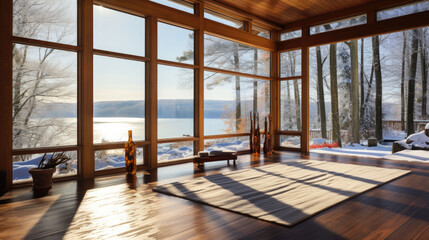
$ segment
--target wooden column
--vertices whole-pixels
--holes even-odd
[[[280,147],[280,135],[277,133],[281,130],[280,127],[280,115],[281,117],[280,108],[280,65],[279,53],[276,49],[276,51],[272,52],[271,71],[271,78],[272,76],[271,85],[271,113],[273,121],[274,143],[274,148]],[[272,39],[276,42],[279,38],[279,32],[272,32]]]
[[[80,176],[82,178],[93,178],[95,169],[94,159],[93,138],[93,2],[90,0],[80,0],[78,10],[79,18],[79,46],[83,49],[79,54],[79,69],[78,92],[79,96],[78,113],[79,122],[78,126],[79,136],[79,144],[82,148],[78,164]]]
[[[158,67],[157,56],[157,18],[152,16],[153,17],[146,17],[146,56],[150,58],[150,61],[146,62],[145,91],[145,133],[146,141],[150,141],[150,144],[145,146],[144,151],[144,165],[149,168],[157,168],[157,128],[158,130],[157,117],[158,94],[157,85],[157,71]]]
[[[301,152],[309,152],[309,96],[309,48],[307,47],[303,47],[301,51],[302,57],[302,102],[301,110],[302,112],[302,123],[301,144]]]
[[[197,3],[195,6],[195,10],[200,19],[199,23],[199,28],[194,31],[194,48],[195,60],[194,64],[200,67],[194,70],[194,136],[198,138],[198,140],[194,142],[194,154],[196,155],[200,151],[204,151],[204,29],[203,21],[204,13],[204,7],[203,3]]]
[[[0,94],[1,98],[0,103],[0,177],[0,196],[11,188],[13,176],[12,167],[12,90],[12,56],[12,26],[13,22],[12,9],[12,0],[1,0],[0,4],[0,54],[1,58],[0,63],[0,77],[1,81]]]

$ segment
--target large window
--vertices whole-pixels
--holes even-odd
[[[144,80],[145,74],[145,63],[141,62],[110,57],[99,56],[95,55],[94,61],[94,143],[115,142],[124,141],[128,141],[128,130],[133,130],[133,140],[145,140],[145,106],[144,108],[145,90]]]
[[[141,58],[145,56],[145,19],[140,17],[98,6],[94,6],[94,52],[93,69],[94,73],[93,96],[93,141],[97,144],[106,144],[110,142],[126,142],[128,138],[128,130],[132,130],[133,136],[133,141],[140,141],[145,140],[145,59]],[[95,152],[95,170],[103,170],[111,168],[125,167],[123,150],[107,149]],[[143,158],[142,150],[138,150],[139,156]]]
[[[97,49],[134,55],[143,56],[145,55],[145,19],[143,18],[113,10],[100,6],[94,5],[94,49]]]
[[[242,133],[250,131],[250,112],[259,112],[260,126],[262,128],[264,119],[270,112],[270,82],[266,80],[260,80],[238,76],[239,75],[230,75],[206,71],[204,81],[205,85],[204,92],[204,123],[205,127],[204,131],[205,135],[215,135],[235,133]]]
[[[186,63],[190,64],[194,64],[194,35],[192,30],[190,30],[159,22],[158,25],[158,58],[164,60]]]
[[[258,21],[253,24],[240,14],[229,14],[215,10],[214,6],[205,5],[204,16],[194,16],[196,7],[204,7],[203,3],[185,0],[152,0],[166,6],[162,11],[180,13],[170,8],[181,10],[184,19],[175,23],[174,18],[152,14],[146,18],[137,8],[129,12],[123,7],[95,3],[92,7],[75,0],[14,0],[13,5],[13,49],[12,110],[13,178],[15,182],[31,180],[27,169],[35,167],[44,155],[48,157],[63,151],[71,160],[57,167],[54,177],[93,173],[86,168],[94,163],[94,171],[112,170],[119,171],[124,167],[124,145],[128,139],[128,130],[132,130],[134,141],[137,145],[138,164],[143,164],[144,156],[154,157],[150,147],[157,146],[159,164],[192,156],[199,150],[227,149],[240,151],[248,149],[249,119],[251,112],[259,112],[259,127],[263,130],[263,124],[271,109],[271,80],[274,75],[271,71],[271,51],[221,38],[210,35],[206,25],[200,29],[197,24],[186,22],[191,19],[209,23],[208,19],[230,26],[226,28],[238,33],[253,34],[267,39],[271,38],[270,26]],[[195,34],[206,33],[203,42],[197,41]],[[142,1],[143,6],[161,6]],[[155,125],[157,134],[147,130]],[[203,109],[199,104],[204,104],[204,114],[196,110]],[[79,168],[78,163],[85,163]]]
[[[40,40],[46,47],[33,46],[29,44],[13,43],[13,82],[12,105],[13,149],[18,151],[13,158],[13,181],[32,180],[27,170],[38,165],[44,153],[44,150],[33,150],[41,148],[54,148],[60,146],[64,146],[75,149],[78,141],[77,134],[77,71],[77,53],[73,51],[77,41],[77,1],[67,1],[69,2],[41,0],[34,1],[16,0],[13,6],[13,36],[22,38],[21,42],[26,42],[30,39]],[[54,177],[64,174],[77,174],[76,152],[69,152],[71,160],[64,166],[58,166]],[[55,42],[64,44],[63,50],[55,49]],[[53,153],[46,149],[48,157]],[[32,154],[31,151],[40,153]]]
[[[429,1],[425,0],[426,1],[421,1],[398,7],[377,12],[377,20],[379,21],[397,17],[408,15],[429,10]]]
[[[280,77],[281,75],[280,90],[280,146],[290,148],[300,148],[301,146],[300,140],[303,126],[302,125],[302,117],[301,104],[302,100],[301,71],[302,67],[301,62],[301,50],[294,50],[280,53]]]
[[[392,153],[392,142],[403,139],[412,133],[419,132],[429,122],[428,107],[428,84],[427,80],[428,44],[428,27],[418,29],[394,33],[310,48],[310,149],[329,153],[358,154],[362,156],[383,157]],[[377,147],[367,147],[368,141],[372,136],[380,140]]]
[[[211,20],[236,28],[244,30],[244,22],[225,15],[218,13],[215,11],[209,9],[205,9],[204,13],[204,17]]]
[[[158,24],[158,60],[159,58],[158,70],[158,139],[163,140],[158,146],[158,163],[173,161],[191,156],[194,154],[193,141],[177,141],[177,138],[189,138],[194,136],[194,80],[195,74],[194,67],[194,31],[160,22]]]
[[[301,120],[301,94],[302,90],[301,85],[301,81],[299,78],[294,80],[287,80],[281,82],[280,91],[281,92],[280,97],[281,117],[280,115],[281,131],[302,131]]]
[[[194,71],[191,69],[173,67],[162,65],[158,65],[158,138],[167,138],[188,137],[193,136],[193,89]]]
[[[366,14],[358,16],[357,16],[332,22],[326,23],[319,25],[310,27],[310,35],[326,32],[339,29],[346,28],[350,27],[364,24],[367,22],[367,18]]]
[[[204,42],[205,49],[204,56],[204,64],[206,67],[222,69],[237,72],[269,77],[270,75],[270,65],[271,57],[270,52],[260,49],[241,44],[206,34]]]
[[[15,36],[46,41],[73,45],[77,45],[77,0],[71,0],[67,1],[59,0],[15,0],[13,3],[13,35]]]
[[[150,0],[152,1],[166,6],[170,7],[186,12],[193,14],[194,12],[194,4],[191,3],[183,0]]]

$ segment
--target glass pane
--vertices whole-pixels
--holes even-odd
[[[172,61],[182,62],[190,64],[194,64],[194,36],[193,31],[186,29],[159,22],[158,25],[158,58],[160,59]]]
[[[299,30],[283,33],[280,36],[280,40],[283,41],[291,39],[298,38],[302,37],[302,31],[301,29]]]
[[[259,36],[269,39],[270,39],[270,31],[259,27],[257,26],[252,26],[252,33]]]
[[[204,17],[211,20],[230,26],[236,28],[245,30],[244,29],[244,22],[233,18],[216,12],[208,9],[205,9]]]
[[[124,141],[128,141],[128,130],[133,130],[133,140],[145,140],[145,102],[145,63],[141,62],[94,55],[94,143]]]
[[[412,14],[429,10],[429,1],[421,1],[419,2],[413,3],[408,5],[402,6],[395,8],[377,12],[377,21],[393,18]]]
[[[194,4],[187,2],[179,0],[150,0],[152,1],[163,5],[177,9],[183,11],[193,14],[194,14]]]
[[[13,116],[13,149],[44,147],[64,145],[77,145],[77,53],[18,44],[13,45]]]
[[[125,154],[124,149],[111,149],[109,150],[105,150],[95,151],[95,171],[105,170],[109,169],[125,167]],[[137,165],[143,165],[143,148],[137,148],[136,155]]]
[[[193,136],[193,122],[194,94],[193,90],[194,74],[194,70],[190,69],[180,68],[162,65],[158,65],[158,138],[160,139],[164,138],[185,137]]]
[[[280,64],[281,78],[299,76],[301,76],[301,50],[293,50],[295,51],[281,52],[280,55]]]
[[[227,150],[238,151],[249,150],[249,138],[250,137],[247,136],[243,137],[225,138],[213,139],[205,140],[204,143],[204,147],[205,151],[222,150]],[[263,141],[263,139],[260,140]]]
[[[296,148],[300,148],[301,146],[301,137],[299,136],[289,136],[284,135],[280,136],[280,145],[281,147]]]
[[[59,0],[13,0],[13,35],[16,36],[66,44],[77,45],[77,0],[71,0],[67,1]]]
[[[250,119],[250,111],[259,112],[260,116],[260,127],[263,128],[263,120],[270,112],[270,81],[252,79],[238,76],[209,72],[205,71],[204,106],[204,135],[212,135],[232,133],[240,133],[250,131]]]
[[[281,131],[301,131],[301,79],[297,80],[289,80],[281,82],[281,93],[280,97],[281,101]]]
[[[44,155],[45,154],[29,154],[27,155],[17,155],[13,156],[13,183],[18,183],[22,182],[31,181],[32,177],[28,171],[33,168],[37,168]],[[77,163],[78,165],[77,156],[77,151],[69,151],[64,154],[71,159],[65,163],[61,164],[56,167],[56,170],[53,175],[54,178],[60,177],[77,175]],[[47,153],[45,162],[52,157],[52,153]],[[61,152],[57,152],[54,154],[58,154]]]
[[[193,142],[191,141],[188,141],[184,142],[178,142],[172,143],[158,144],[158,163],[167,162],[169,161],[181,159],[194,156],[193,155]]]
[[[100,6],[94,5],[94,48],[97,49],[135,55],[141,56],[145,56],[145,19],[140,17],[113,10]]]
[[[326,32],[339,29],[346,28],[358,25],[366,24],[367,22],[367,17],[365,13],[364,15],[362,15],[350,18],[344,19],[315,26],[311,27],[310,28],[310,35]]]
[[[206,34],[204,44],[205,48],[204,53],[204,64],[208,67],[216,68],[257,75],[270,77],[270,52],[234,42]]]

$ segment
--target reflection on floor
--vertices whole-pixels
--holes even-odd
[[[206,163],[204,168],[200,169],[190,163],[160,168],[152,171],[150,177],[138,171],[135,179],[126,178],[125,174],[97,178],[93,181],[77,181],[57,182],[47,197],[34,198],[30,187],[14,189],[0,198],[0,239],[34,239],[38,238],[67,239],[191,239],[236,239],[240,238],[253,239],[318,239],[322,238],[329,239],[347,238],[352,239],[391,237],[395,239],[409,239],[414,237],[429,239],[429,176],[429,165],[423,164],[316,154],[302,155],[297,153],[283,152],[268,158],[240,155],[236,165],[228,165],[224,162]],[[314,216],[292,227],[286,227],[262,221],[249,217],[182,199],[152,192],[152,187],[163,184],[191,179],[198,177],[279,162],[283,162],[299,158],[303,158],[402,169],[411,169],[412,173],[349,200]]]

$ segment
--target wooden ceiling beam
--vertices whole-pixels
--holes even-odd
[[[284,25],[281,31],[282,32],[288,31],[290,29],[295,29],[299,28],[303,26],[313,26],[325,23],[342,19],[366,13],[369,11],[374,11],[381,10],[394,7],[411,3],[417,0],[382,0],[380,1],[376,1],[369,4],[361,5],[357,7],[350,8],[311,18]]]
[[[310,47],[332,43],[341,42],[349,40],[363,38],[383,34],[423,27],[429,26],[429,11],[403,16],[385,20],[373,22],[348,28],[341,29],[323,33],[321,33],[300,38],[284,41],[279,43],[279,51],[283,51],[290,50],[302,47]]]

